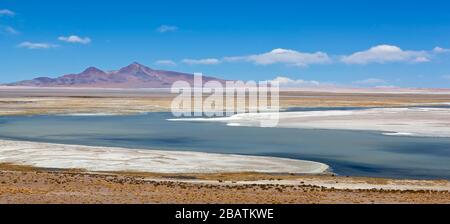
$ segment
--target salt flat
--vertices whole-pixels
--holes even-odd
[[[266,121],[273,118],[280,118],[276,127],[291,128],[325,129],[348,130],[356,130],[379,131],[386,135],[411,136],[444,137],[450,137],[450,109],[446,108],[374,108],[376,109],[354,110],[314,111],[300,112],[281,112],[277,114],[271,113],[251,113],[234,115],[230,117],[218,118],[214,118],[170,119],[174,121],[188,121],[211,122],[224,122],[231,126],[260,126],[262,121]]]
[[[281,173],[310,174],[319,174],[327,172],[329,168],[327,165],[317,162],[267,157],[248,156],[192,152],[147,150],[137,150],[121,148],[97,147],[43,143],[27,142],[0,140],[0,163],[10,163],[20,165],[26,165],[47,168],[76,169],[84,169],[90,171],[125,171],[159,173],[217,173],[240,172]]]
[[[0,115],[31,115],[54,114],[89,113],[132,114],[136,114],[148,112],[168,112],[171,108],[171,103],[173,99],[178,94],[171,94],[168,89],[146,89],[70,88],[52,88],[12,87],[0,86]],[[330,90],[322,90],[322,92],[306,90],[300,91],[294,91],[282,90],[280,93],[280,105],[282,108],[297,107],[399,107],[421,105],[441,105],[450,103],[450,93],[444,91],[430,90],[425,90],[413,92],[408,91],[388,92],[357,92],[356,90],[340,92],[334,92]]]

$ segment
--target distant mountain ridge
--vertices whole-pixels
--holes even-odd
[[[135,62],[116,71],[106,72],[94,67],[90,67],[78,74],[68,74],[55,78],[41,77],[30,80],[26,80],[8,84],[8,86],[48,87],[82,87],[105,88],[169,88],[175,81],[185,81],[193,85],[193,74],[160,70],[155,70],[141,64]],[[225,80],[212,77],[203,76],[203,81],[205,82],[213,80],[223,83]]]

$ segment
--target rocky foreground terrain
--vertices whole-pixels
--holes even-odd
[[[446,190],[423,190],[428,188],[443,187],[448,188],[448,181],[410,181],[367,178],[321,176],[276,176],[246,173],[235,174],[187,175],[165,175],[137,173],[88,173],[78,170],[50,170],[2,164],[0,174],[0,203],[288,203],[416,203],[450,203],[450,192]],[[254,180],[245,185],[241,180]],[[342,188],[327,187],[327,184],[332,184]],[[387,188],[375,189],[383,185]],[[407,189],[416,186],[415,190]]]

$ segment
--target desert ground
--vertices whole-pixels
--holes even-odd
[[[0,174],[0,203],[148,203],[258,203],[263,204],[335,203],[450,203],[450,183],[446,181],[423,181],[393,180],[369,178],[323,176],[306,176],[274,175],[252,173],[218,174],[161,174],[139,173],[91,173],[78,170],[56,170],[6,164],[2,164]]]
[[[146,89],[142,90],[130,89],[81,89],[59,88],[34,88],[12,87],[0,87],[0,115],[25,115],[48,114],[87,113],[120,114],[130,114],[148,112],[159,112],[170,111],[171,103],[176,94],[172,94],[166,89],[158,90]],[[289,91],[280,91],[280,108],[297,107],[393,107],[410,106],[445,103],[450,103],[450,93],[445,92],[425,93],[419,91],[394,93],[384,92],[377,92],[355,93],[354,91],[340,92]]]
[[[254,172],[173,173],[110,171],[77,169],[73,166],[66,169],[43,168],[38,164],[24,164],[19,161],[2,161],[0,168],[0,203],[450,203],[450,183],[446,180],[396,180],[392,179],[336,176],[325,173],[313,175],[273,174]],[[170,111],[171,101],[175,95],[153,90],[112,90],[36,89],[0,87],[0,115],[78,114],[131,114],[158,111]],[[412,92],[392,93],[378,92],[356,93],[351,91],[345,92],[288,91],[280,93],[280,107],[395,107],[425,105],[446,105],[450,100],[450,94],[440,92],[432,93]]]

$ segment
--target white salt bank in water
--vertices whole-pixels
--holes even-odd
[[[319,174],[326,173],[329,169],[328,165],[316,162],[268,157],[234,155],[194,152],[165,151],[149,150],[137,150],[121,148],[83,146],[28,142],[0,140],[0,163],[11,163],[19,165],[28,165],[37,167],[69,169],[85,169],[89,171],[126,171],[141,172],[164,173],[209,173],[232,172],[288,173],[303,174]]]
[[[446,108],[374,108],[376,109],[354,110],[316,111],[296,112],[281,112],[276,116],[272,116],[279,118],[278,123],[276,127],[287,128],[314,129],[347,130],[381,131],[384,135],[399,136],[416,136],[439,137],[450,137],[450,109]],[[188,121],[211,122],[223,122],[233,126],[258,126],[260,122],[271,118],[271,113],[246,113],[223,118],[217,118],[169,119],[172,121]]]

